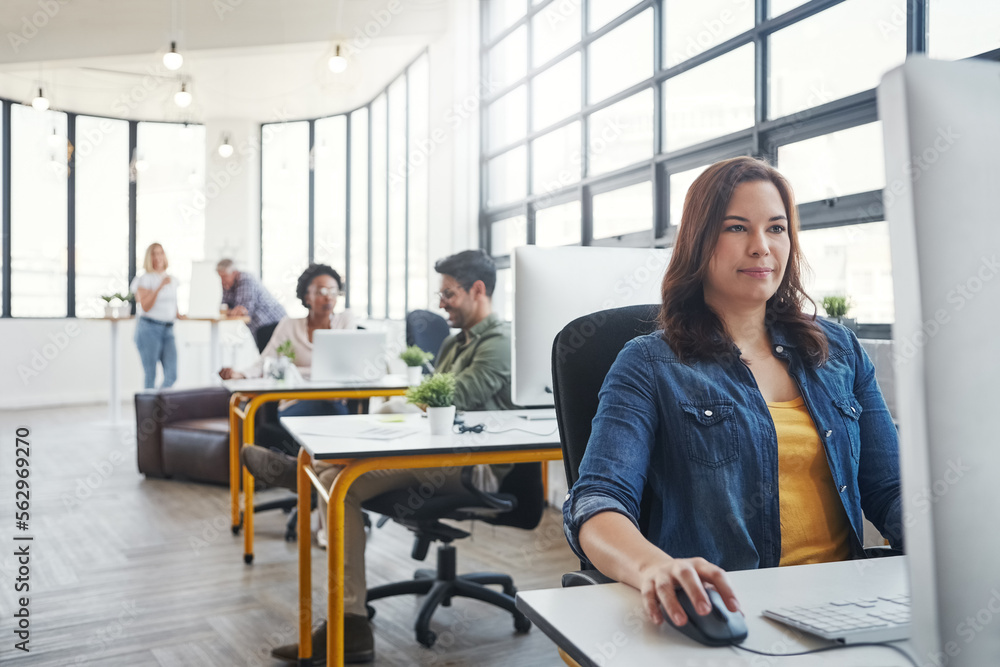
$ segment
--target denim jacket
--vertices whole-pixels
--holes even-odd
[[[729,571],[778,566],[781,553],[777,439],[770,413],[749,368],[739,361],[737,351],[721,360],[681,363],[662,336],[662,331],[633,339],[623,348],[604,381],[590,439],[580,467],[580,476],[563,505],[565,533],[575,553],[586,562],[579,540],[579,527],[598,512],[618,511],[640,527],[640,504],[645,488],[650,500],[643,522],[648,540],[675,558],[701,557]],[[852,332],[843,326],[818,319],[829,341],[829,358],[820,368],[808,368],[795,346],[777,326],[769,330],[773,355],[786,360],[823,443],[832,478],[850,523],[852,557],[864,557],[862,511],[896,548],[902,548],[900,488],[897,433],[875,378],[874,367]]]

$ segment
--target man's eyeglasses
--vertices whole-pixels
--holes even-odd
[[[449,301],[453,299],[458,293],[457,291],[449,289],[445,289],[435,293],[435,295],[439,297],[439,299],[445,301]]]
[[[328,297],[333,296],[339,296],[343,293],[337,288],[331,287],[319,287],[317,288],[312,288],[316,295]]]

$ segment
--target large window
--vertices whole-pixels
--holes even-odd
[[[128,291],[129,279],[129,125],[127,121],[84,116],[77,116],[76,167],[76,283],[75,308],[77,317],[99,317],[103,315],[102,295]]]
[[[51,111],[39,112],[29,106],[13,105],[11,112],[11,315],[18,317],[65,317],[67,310],[67,175],[67,114]]]
[[[137,168],[136,264],[141,275],[145,249],[153,242],[161,243],[168,258],[170,273],[180,281],[177,290],[178,308],[181,313],[187,312],[190,295],[189,279],[194,261],[204,260],[204,221],[204,180],[197,177],[205,172],[205,127],[163,123],[141,123],[138,129]]]
[[[170,270],[180,281],[179,306],[183,313],[187,306],[192,262],[202,259],[205,199],[204,182],[205,135],[203,126],[129,121],[53,111],[38,111],[29,106],[5,101],[0,121],[10,125],[11,144],[0,146],[0,153],[10,165],[10,229],[0,253],[0,288],[3,317],[103,317],[104,295],[127,292],[132,277],[141,271],[145,248],[152,242],[162,243],[168,255]]]
[[[329,263],[345,277],[345,305],[361,317],[402,319],[408,310],[426,307],[428,298],[427,201],[427,180],[429,80],[427,56],[423,53],[367,105],[348,113],[316,120],[262,125],[262,281],[275,294],[294,294],[294,279],[310,261]],[[285,300],[292,313],[302,308]]]
[[[868,324],[893,322],[890,257],[881,201],[884,178],[881,132],[874,91],[882,75],[916,51],[940,58],[986,57],[1000,60],[1000,5],[994,0],[745,0],[574,0],[482,0],[482,69],[495,86],[482,106],[480,245],[495,257],[509,291],[509,254],[517,244],[671,246],[676,238],[686,191],[706,166],[723,158],[751,154],[767,159],[785,173],[796,193],[803,230],[802,243],[814,271],[808,287],[813,298],[846,294],[855,306],[851,315]]]

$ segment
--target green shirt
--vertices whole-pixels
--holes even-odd
[[[500,320],[496,314],[492,313],[468,330],[468,337],[465,331],[445,339],[437,356],[436,371],[454,373],[456,378],[455,406],[464,411],[515,409],[511,399],[510,329],[508,324]]]

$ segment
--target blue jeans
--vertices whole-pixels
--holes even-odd
[[[172,323],[163,323],[144,317],[140,317],[137,322],[134,338],[139,352],[144,372],[145,389],[150,389],[155,386],[156,368],[158,360],[162,364],[164,377],[162,387],[166,388],[170,387],[175,383],[177,375],[177,353]]]

